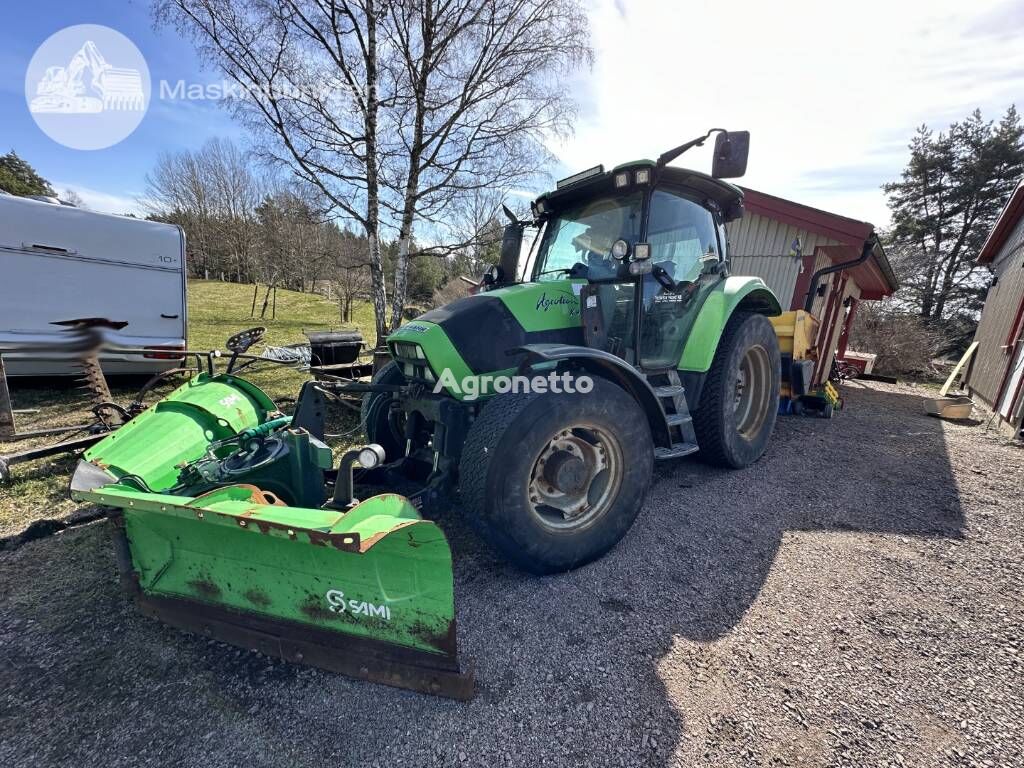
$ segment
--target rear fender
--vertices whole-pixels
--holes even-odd
[[[604,351],[580,346],[556,344],[536,344],[519,347],[514,351],[528,353],[524,365],[528,366],[539,363],[570,363],[589,373],[612,381],[631,394],[643,410],[649,423],[655,447],[670,447],[671,441],[668,425],[664,413],[653,390],[641,372],[620,358]]]
[[[754,312],[769,316],[779,315],[782,311],[778,299],[761,278],[746,276],[730,276],[713,287],[702,305],[686,342],[678,367],[681,371],[703,373],[709,370],[726,324],[736,310]]]

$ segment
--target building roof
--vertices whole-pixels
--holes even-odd
[[[745,209],[749,212],[787,223],[798,228],[817,233],[836,241],[847,248],[828,247],[828,254],[834,263],[853,259],[860,255],[864,243],[876,230],[871,223],[839,215],[752,189],[743,187]],[[871,258],[850,270],[851,275],[861,289],[862,299],[881,299],[895,292],[899,285],[880,242],[876,241]]]
[[[989,264],[997,257],[1024,213],[1024,179],[1022,179],[1007,202],[996,223],[985,242],[976,260],[981,264]]]

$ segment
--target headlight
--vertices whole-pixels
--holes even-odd
[[[358,462],[360,466],[366,469],[372,469],[382,464],[385,458],[385,452],[381,445],[375,444],[369,444],[360,450],[358,457]]]
[[[623,188],[629,185],[629,172],[620,172],[615,174],[614,181],[616,188]]]
[[[611,249],[611,255],[620,261],[625,259],[629,254],[629,243],[623,239],[619,239],[614,242]]]
[[[425,355],[420,345],[406,342],[395,342],[395,356],[406,359],[425,359]]]

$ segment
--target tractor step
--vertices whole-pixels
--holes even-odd
[[[666,414],[666,421],[670,427],[683,425],[684,424],[692,424],[692,417],[688,414],[682,414],[678,413],[674,414]]]
[[[653,387],[655,394],[658,398],[672,398],[678,395],[684,394],[685,390],[683,386],[679,385],[668,385],[666,386],[657,386]]]
[[[655,448],[655,460],[664,460],[680,458],[699,451],[697,443],[678,443],[669,448],[661,447]]]
[[[698,447],[691,417],[685,395],[685,389],[682,385],[677,370],[650,372],[647,378],[664,414],[669,436],[670,445],[655,448],[655,460],[665,460],[679,458],[696,452]]]

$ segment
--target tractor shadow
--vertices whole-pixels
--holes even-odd
[[[740,472],[715,469],[690,459],[657,465],[655,481],[636,524],[623,542],[605,558],[575,572],[539,579],[517,573],[486,551],[454,517],[441,523],[454,540],[461,649],[477,663],[479,695],[470,708],[485,707],[482,718],[507,707],[552,738],[532,758],[592,765],[614,764],[623,757],[628,765],[671,765],[673,751],[685,740],[701,738],[706,722],[688,723],[685,692],[727,673],[706,665],[705,648],[735,630],[760,597],[784,538],[796,532],[852,532],[918,537],[962,538],[964,519],[940,421],[924,416],[920,398],[874,387],[846,387],[847,409],[832,420],[781,416],[768,454],[754,466]]]
[[[0,609],[0,629],[19,639],[8,652],[7,689],[21,691],[20,722],[42,738],[18,742],[26,764],[39,764],[40,743],[58,745],[67,765],[113,764],[94,752],[95,744],[115,744],[122,757],[153,751],[167,763],[194,764],[199,747],[205,763],[265,765],[678,766],[675,752],[700,756],[706,737],[733,744],[744,738],[727,714],[730,675],[745,653],[767,654],[759,629],[777,643],[789,644],[788,622],[815,620],[799,613],[824,599],[818,583],[796,583],[800,602],[787,614],[773,568],[781,546],[799,545],[799,532],[893,534],[906,537],[960,538],[965,524],[940,421],[923,416],[919,398],[860,384],[843,388],[849,407],[832,421],[782,417],[765,459],[743,472],[720,471],[689,459],[659,466],[641,515],[626,538],[607,557],[571,573],[536,579],[511,568],[477,539],[455,507],[439,521],[453,545],[460,656],[476,670],[477,697],[464,703],[393,689],[289,664],[184,633],[138,615],[118,587],[105,525],[87,526],[25,546],[0,558],[0,583],[22,584]],[[834,570],[842,570],[844,553],[834,536],[820,546],[835,547]],[[78,681],[67,696],[55,681]],[[54,563],[63,563],[75,578],[63,578]],[[55,593],[61,600],[61,611],[47,609]],[[48,674],[37,671],[42,648]],[[203,741],[182,737],[191,727]]]

